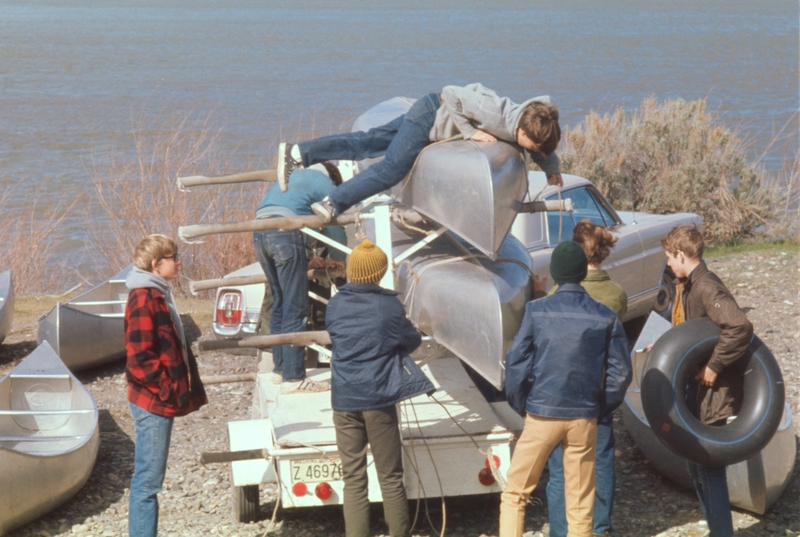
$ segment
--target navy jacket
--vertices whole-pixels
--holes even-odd
[[[355,412],[383,408],[423,393],[433,393],[435,387],[408,355],[421,344],[421,336],[406,317],[404,308],[397,298],[398,293],[387,290],[375,284],[348,283],[340,288],[338,293],[330,299],[326,312],[326,325],[334,348],[331,362],[332,376],[331,397],[333,410]]]
[[[628,343],[622,324],[613,310],[591,298],[582,286],[575,284],[563,284],[554,294],[528,303],[522,325],[506,358],[505,392],[510,406],[521,414],[526,412],[535,416],[566,419],[587,418],[609,418],[612,412],[621,404],[632,377]]]

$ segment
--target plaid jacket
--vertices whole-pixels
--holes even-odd
[[[183,416],[207,404],[206,395],[198,373],[196,361],[190,349],[186,361],[182,355],[182,346],[163,294],[155,288],[138,288],[130,291],[125,313],[125,337],[127,356],[126,376],[128,381],[128,400],[151,413],[166,417]]]

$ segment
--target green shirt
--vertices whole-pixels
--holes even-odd
[[[590,269],[581,284],[586,290],[590,297],[609,307],[616,313],[620,320],[622,320],[627,310],[627,297],[625,292],[622,287],[615,282],[611,281],[606,271],[601,269]],[[549,291],[548,295],[554,293],[558,287],[558,283]]]

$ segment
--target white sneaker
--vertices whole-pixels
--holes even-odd
[[[283,382],[281,385],[281,393],[303,393],[301,392],[314,393],[328,391],[330,390],[330,384],[326,382],[316,382],[307,378],[300,381],[290,382]]]
[[[277,373],[273,372],[271,378],[272,385],[273,384],[278,385],[282,384],[283,380],[283,378],[282,373]]]
[[[319,202],[313,203],[310,208],[313,213],[322,219],[323,223],[329,223],[335,215],[336,211],[334,207],[327,197]]]
[[[302,161],[299,161],[292,156],[292,151],[295,145],[290,143],[280,143],[278,153],[277,179],[282,192],[287,192],[289,177],[295,169],[303,168]]]

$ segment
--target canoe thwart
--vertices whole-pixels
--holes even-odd
[[[177,177],[177,187],[181,191],[186,191],[186,187],[212,185],[232,184],[248,182],[273,182],[277,181],[277,170],[273,169],[268,169],[256,171],[239,173],[222,176],[212,177],[199,175],[195,176]]]

